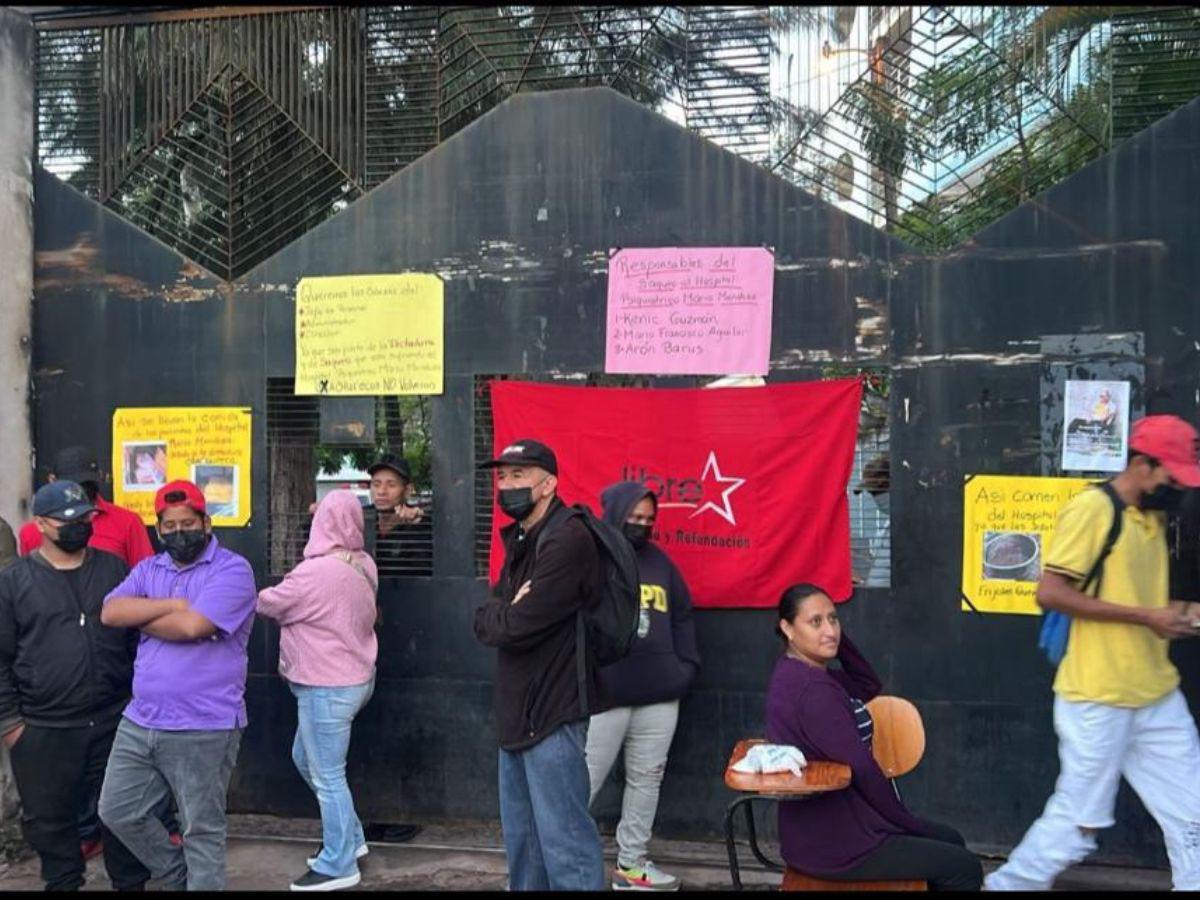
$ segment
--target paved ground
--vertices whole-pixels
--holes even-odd
[[[498,825],[493,823],[429,823],[413,841],[400,845],[375,844],[362,864],[362,890],[502,890],[505,885],[504,859]],[[286,889],[291,879],[305,872],[304,858],[318,846],[320,824],[315,820],[239,815],[230,816],[229,889],[256,890]],[[662,867],[680,876],[689,890],[711,890],[731,887],[723,843],[655,841],[651,844],[651,855]],[[1155,870],[1084,866],[1065,874],[1055,888],[1061,890],[1115,891],[1170,889],[1169,873]],[[41,889],[36,857],[12,864],[0,872],[0,890]],[[751,864],[748,848],[741,848],[743,882],[749,890],[771,890],[778,887],[780,876]],[[101,861],[93,860],[89,866],[87,890],[108,890]],[[616,853],[611,834],[604,839],[610,863]],[[999,861],[985,858],[985,870],[992,870]]]

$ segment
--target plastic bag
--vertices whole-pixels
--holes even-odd
[[[751,747],[745,757],[732,766],[733,771],[745,774],[764,774],[789,772],[800,777],[807,762],[802,752],[793,745],[757,744]]]

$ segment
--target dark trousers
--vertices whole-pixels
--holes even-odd
[[[81,853],[77,820],[90,795],[98,791],[102,783],[119,718],[92,726],[73,728],[48,728],[26,724],[23,734],[10,751],[13,774],[22,804],[22,828],[25,839],[40,856],[42,877],[48,890],[76,890],[84,885],[86,865]],[[105,868],[116,890],[140,890],[149,877],[149,871],[106,829],[102,829]]]
[[[954,828],[938,823],[922,820],[922,825],[935,836],[931,838],[902,835],[891,836],[852,869],[836,875],[821,875],[823,879],[835,881],[923,880],[928,882],[930,891],[979,891],[982,883],[982,866],[975,854],[966,849],[964,839]]]

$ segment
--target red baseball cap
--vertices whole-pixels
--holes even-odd
[[[1132,427],[1129,442],[1130,449],[1158,460],[1178,483],[1189,488],[1200,487],[1200,466],[1197,462],[1197,430],[1181,418],[1171,415],[1154,415],[1141,418]]]
[[[159,489],[155,496],[155,509],[156,515],[160,515],[168,507],[180,505],[186,505],[196,512],[206,515],[206,505],[204,495],[194,483],[184,480],[176,480],[165,485]]]

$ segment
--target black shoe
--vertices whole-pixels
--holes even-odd
[[[357,871],[345,876],[334,876],[324,875],[308,869],[305,874],[293,882],[290,886],[291,891],[333,891],[353,887],[361,882],[361,874]]]

